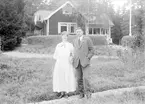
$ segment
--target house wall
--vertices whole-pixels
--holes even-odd
[[[44,30],[42,31],[44,31],[43,35],[46,35],[47,33],[47,29],[46,31],[47,27],[47,21],[45,21],[44,24]]]
[[[58,22],[74,22],[76,21],[69,16],[68,15],[64,15],[62,9],[60,9],[60,10],[50,17],[49,22],[49,33],[50,35],[54,35],[58,34]]]

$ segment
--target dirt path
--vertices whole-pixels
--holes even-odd
[[[77,104],[75,103],[80,104],[116,104],[114,103],[113,102],[115,102],[115,98],[114,101],[112,100],[112,103],[108,103],[110,102],[107,103],[103,102],[105,103],[100,103],[99,101],[103,100],[100,98],[104,98],[105,101],[106,96],[110,96],[114,95],[112,96],[117,96],[121,95],[126,92],[132,92],[136,90],[145,90],[145,86],[141,86],[139,87],[125,88],[110,90],[96,93],[92,94],[92,95],[91,99],[85,99],[87,98],[79,99],[78,96],[73,96],[68,98],[56,99],[58,100],[45,101],[37,103],[28,103],[31,104]],[[96,98],[98,102],[91,102],[92,101],[95,99],[96,101]],[[134,103],[132,104],[136,104],[138,103]]]

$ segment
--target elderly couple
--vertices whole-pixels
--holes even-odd
[[[62,42],[58,44],[57,44],[53,57],[56,61],[54,68],[53,75],[53,92],[56,92],[58,97],[60,98],[64,97],[68,97],[68,93],[71,92],[75,92],[75,91],[79,93],[79,98],[82,98],[86,96],[88,98],[90,98],[91,97],[90,84],[88,79],[89,77],[88,73],[90,68],[90,60],[94,54],[93,45],[93,44],[90,38],[86,36],[83,35],[83,31],[81,28],[77,28],[76,31],[77,37],[73,42],[73,44],[68,42],[67,40],[68,36],[68,33],[66,32],[62,32]]]

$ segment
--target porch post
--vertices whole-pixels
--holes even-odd
[[[110,36],[108,36],[110,40],[111,36],[111,28],[109,24],[109,34],[108,35]]]
[[[2,53],[2,37],[0,37],[0,53]]]
[[[46,35],[49,35],[49,18],[46,23]]]
[[[85,32],[86,33],[84,34],[89,35],[89,24],[86,24],[85,29],[86,27]]]
[[[101,27],[100,29],[100,36],[101,34]]]

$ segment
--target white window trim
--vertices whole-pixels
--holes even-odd
[[[100,34],[93,34],[89,34],[89,31],[88,32],[89,35],[104,35],[107,36],[109,34],[106,33],[107,29],[105,29],[105,34],[102,34],[102,30],[101,32],[102,28],[98,28],[100,29]],[[89,27],[88,27],[88,30],[90,29],[89,28],[92,28],[92,33],[94,29],[95,28],[97,27]]]
[[[58,34],[61,33],[61,26],[65,26],[61,24],[66,24],[67,27],[67,32],[69,32],[68,30],[69,30],[69,26],[72,25],[76,25],[77,28],[77,23],[75,22],[58,22]],[[70,32],[70,34],[75,34],[75,30],[74,33],[72,33]]]

